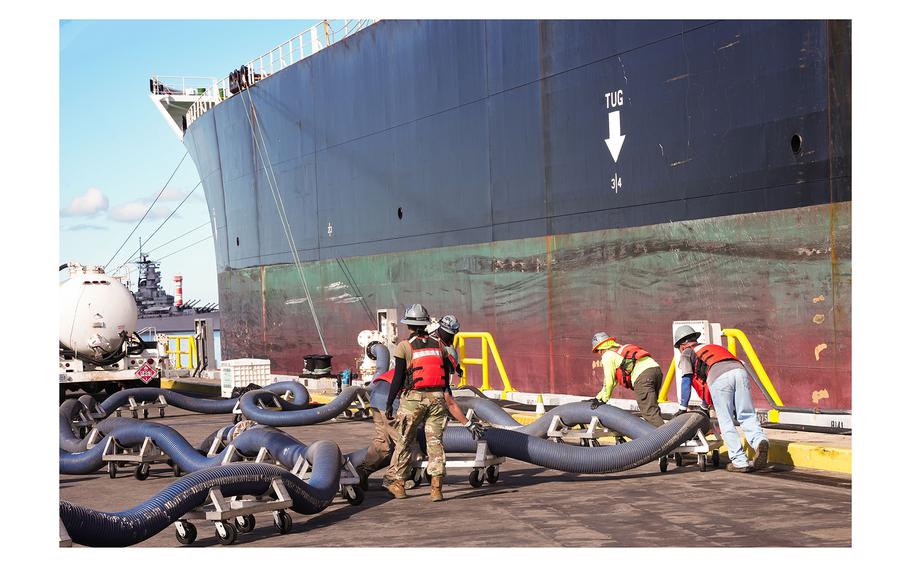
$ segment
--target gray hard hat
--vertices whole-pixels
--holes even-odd
[[[602,348],[606,349],[616,344],[615,338],[606,333],[601,331],[595,334],[592,339],[592,352],[596,352],[598,348]]]
[[[448,333],[454,335],[458,333],[460,329],[460,325],[457,319],[454,315],[447,315],[443,316],[439,322],[439,328]]]
[[[683,340],[691,338],[696,339],[702,334],[697,331],[689,325],[682,325],[675,331],[674,336],[674,347],[677,347]]]
[[[412,304],[407,309],[404,318],[400,320],[402,324],[418,326],[426,326],[430,324],[430,318],[426,309],[420,304]]]

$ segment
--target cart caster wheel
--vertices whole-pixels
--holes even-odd
[[[150,471],[150,464],[144,463],[138,466],[134,472],[134,477],[138,480],[142,481],[148,478]]]
[[[350,505],[356,506],[362,504],[364,500],[365,494],[362,488],[358,485],[353,485],[351,486],[347,486],[344,491],[344,497]]]
[[[717,469],[720,465],[720,457],[719,450],[713,450],[712,455],[712,465]]]
[[[286,534],[290,532],[292,527],[292,520],[290,516],[287,512],[280,510],[275,513],[274,518],[274,523],[280,534]]]
[[[112,479],[116,478],[117,472],[117,467],[115,462],[108,462],[108,473],[110,478]]]
[[[668,458],[665,456],[661,456],[659,459],[659,467],[661,472],[666,472],[668,467]]]
[[[120,410],[116,410],[115,413],[116,417],[122,417],[122,412]]]
[[[362,472],[358,472],[359,477],[359,481],[358,485],[365,493],[369,488],[369,475]]]
[[[589,445],[592,447],[601,447],[601,443],[596,439],[592,439]]]
[[[134,419],[138,419],[138,411],[132,411],[131,414],[132,418]]]
[[[236,517],[235,522],[238,533],[248,533],[252,531],[255,527],[256,522],[254,515],[245,515]]]
[[[350,419],[353,418],[353,415],[351,411],[349,410],[344,410],[341,415],[342,417],[346,419]]]
[[[469,482],[472,487],[477,488],[482,487],[483,481],[480,476],[481,469],[473,469],[469,475]]]
[[[499,476],[499,472],[497,466],[489,466],[486,470],[486,479],[488,484],[492,485],[497,483]]]
[[[234,424],[236,424],[240,422],[241,420],[241,415],[239,414],[234,414],[233,421]]]
[[[226,545],[232,545],[236,540],[238,532],[234,525],[229,522],[223,522],[219,521],[215,523],[215,534],[220,543]]]
[[[180,477],[184,474],[183,473],[182,469],[177,464],[173,464],[172,468],[174,477]]]
[[[148,417],[148,409],[143,409],[142,413],[143,415],[143,419],[147,419]]]
[[[682,453],[678,452],[677,451],[674,455],[675,459],[675,463],[677,467],[682,467],[683,465],[683,457]]]
[[[188,545],[193,543],[197,536],[197,532],[196,528],[192,523],[185,521],[178,521],[176,531],[176,538],[181,544]]]
[[[699,471],[704,472],[706,471],[706,461],[707,463],[706,456],[703,454],[698,454],[697,461]]]
[[[165,417],[165,410],[164,408],[160,408],[159,411],[159,417]]]

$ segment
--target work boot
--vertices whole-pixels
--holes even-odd
[[[370,472],[368,472],[364,469],[360,467],[355,468],[359,478],[359,485],[364,491],[368,490],[369,484],[369,478]]]
[[[402,499],[407,497],[407,496],[403,480],[396,480],[387,486],[387,490],[397,499]]]
[[[769,450],[769,444],[768,440],[761,440],[758,444],[756,450],[756,454],[753,464],[753,469],[761,469],[767,466]]]
[[[439,501],[443,501],[444,499],[442,492],[442,484],[443,476],[433,476],[431,479],[430,497],[433,502]]]
[[[727,464],[726,469],[727,471],[741,473],[747,473],[753,471],[753,466],[749,465],[742,467],[737,466],[731,462]]]

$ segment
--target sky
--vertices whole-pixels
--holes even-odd
[[[168,293],[174,294],[173,275],[183,275],[184,300],[199,299],[201,304],[218,301],[214,247],[203,187],[196,188],[200,178],[189,156],[177,167],[187,151],[149,97],[149,78],[154,75],[222,78],[242,64],[265,53],[318,22],[314,20],[207,21],[105,20],[61,20],[59,24],[60,58],[59,88],[60,102],[60,265],[68,261],[108,266],[109,273],[127,262],[133,286],[136,282],[136,266],[128,261],[139,248],[139,237],[153,260],[162,259],[162,280]],[[172,174],[174,178],[131,238],[124,242]],[[192,194],[166,224],[161,224],[192,190]]]

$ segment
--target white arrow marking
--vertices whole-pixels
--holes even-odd
[[[620,123],[620,111],[614,111],[609,113],[608,117],[609,121],[609,138],[605,139],[604,140],[615,162],[618,163],[618,159],[622,146],[624,142],[625,136],[621,134]]]

